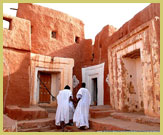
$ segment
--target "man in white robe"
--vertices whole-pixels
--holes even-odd
[[[72,100],[72,91],[71,91],[69,86],[67,86],[69,85],[65,86],[64,90],[60,90],[58,95],[57,96],[57,105],[58,103],[56,114],[55,121],[56,119],[55,123],[57,126],[61,126],[62,130],[64,130],[65,125],[69,123],[70,121],[74,121],[71,119],[73,119],[73,115],[74,109],[73,104],[71,100]]]
[[[89,121],[88,123],[89,115],[89,109],[91,102],[91,97],[89,92],[88,89],[85,88],[85,83],[82,83],[82,88],[78,89],[80,90],[78,91],[76,96],[78,100],[78,103],[76,109],[74,113],[73,122],[75,122],[77,127],[82,129],[86,129],[89,128]]]

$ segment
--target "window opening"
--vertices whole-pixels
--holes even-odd
[[[3,17],[3,28],[6,29],[11,30],[11,23],[12,19]]]
[[[51,33],[51,37],[56,39],[56,33],[57,35],[56,31],[52,31]]]
[[[75,42],[78,43],[80,42],[80,37],[76,36],[75,38]]]

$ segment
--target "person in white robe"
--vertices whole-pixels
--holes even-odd
[[[72,118],[73,120],[74,107],[72,101],[73,101],[72,99],[73,95],[72,97],[72,91],[71,91],[69,86],[67,84],[64,89],[65,90],[60,90],[58,95],[57,96],[57,102],[58,106],[57,107],[55,119],[55,123],[57,126],[61,126],[61,127],[64,132],[64,129],[65,125],[69,123],[70,121],[73,122]]]
[[[89,92],[87,88],[85,88],[86,83],[85,85],[85,83],[82,83],[82,88],[78,89],[80,90],[78,91],[76,96],[78,100],[77,106],[74,113],[73,122],[76,123],[76,127],[80,128],[81,129],[85,129],[89,128],[89,109],[91,102],[91,97]]]

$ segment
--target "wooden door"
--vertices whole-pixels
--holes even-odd
[[[39,92],[39,102],[42,103],[50,103],[50,95],[44,86],[45,85],[51,93],[51,74],[49,73],[44,72],[40,72],[40,77]],[[44,85],[40,82],[42,81],[44,84]]]

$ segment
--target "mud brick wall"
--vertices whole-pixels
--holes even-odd
[[[79,20],[64,13],[41,6],[32,4],[28,4],[20,3],[22,4],[18,4],[17,18],[18,17],[23,18],[30,21],[31,23],[31,38],[32,44],[31,51],[32,53],[36,53],[44,55],[49,55],[54,52],[62,49],[75,43],[75,38],[78,37],[79,39],[78,38],[79,41],[83,39],[84,39],[84,26],[83,22]],[[52,32],[54,32],[53,35],[52,37]]]
[[[92,56],[92,42],[89,38],[88,40],[85,39],[81,40],[78,44],[74,44],[66,47],[58,51],[56,51],[50,54],[53,57],[58,57],[73,58],[74,60],[73,76],[74,74],[79,81],[79,84],[74,88],[73,89],[73,94],[75,98],[76,96],[76,94],[79,89],[82,86],[80,85],[82,81],[82,73],[81,68],[87,66],[89,66],[91,62]]]
[[[112,35],[116,30],[116,28],[110,25],[106,25],[96,36],[95,38],[95,42],[93,48],[93,53],[92,51],[93,56],[92,56],[93,58],[91,59],[93,59],[91,64],[94,65],[102,63],[105,63],[104,68],[104,104],[110,104],[110,87],[107,81],[109,75],[107,74],[109,73],[108,70],[108,52],[107,47],[108,49],[108,44],[105,43],[110,36],[112,36]]]
[[[110,44],[108,49],[109,69],[109,78],[111,85],[111,89],[110,93],[111,103],[112,107],[118,110],[127,111],[131,112],[134,111],[143,111],[146,115],[160,117],[160,82],[159,84],[160,78],[160,44],[159,27],[160,23],[159,16],[160,16],[159,11],[159,4],[152,4],[146,8],[137,15],[131,20],[124,25],[121,29],[114,34],[108,40]],[[128,79],[128,75],[129,69],[127,69],[125,64],[124,59],[129,58],[133,61],[138,58],[130,58],[134,56],[139,57],[140,61],[140,66],[142,70],[141,75],[137,77],[136,76],[137,80],[141,80],[139,85],[138,84],[134,86],[134,84]],[[119,36],[127,27],[125,27],[131,23],[129,22],[134,22],[133,20],[139,20],[138,23],[143,22],[138,28],[136,23],[135,23],[135,30],[133,25],[131,28],[132,32]],[[135,69],[134,65],[129,65]],[[138,86],[143,85],[141,88]],[[143,16],[146,16],[144,20]],[[138,72],[139,69],[134,72]]]
[[[30,30],[30,22],[26,20],[15,17],[4,15],[3,19],[9,21],[10,23],[10,28],[8,29],[3,29],[3,100],[4,106],[9,105],[16,105],[26,107],[30,106],[29,105],[29,101],[30,97],[29,92],[29,79],[30,59],[30,49],[31,45]]]
[[[103,28],[96,36],[94,45],[92,45],[92,41],[84,39],[84,26],[83,22],[64,13],[36,5],[20,3],[18,7],[17,17],[11,17],[4,14],[4,19],[10,22],[10,29],[3,29],[3,54],[4,58],[3,62],[4,72],[3,70],[4,96],[4,105],[10,105],[29,106],[30,94],[30,65],[30,57],[31,53],[44,55],[45,56],[50,56],[52,60],[54,57],[73,58],[74,60],[74,64],[73,73],[79,81],[79,83],[73,90],[74,98],[82,81],[82,74],[81,69],[87,67],[103,63],[105,63],[104,70],[104,104],[111,104],[114,109],[125,111],[142,111],[146,114],[152,116],[159,116],[160,102],[160,67],[160,19],[160,4],[151,4],[132,18],[132,19],[127,22],[118,30],[112,26],[108,25]],[[136,57],[134,61],[139,61],[139,67],[141,66],[141,70],[137,70],[142,73],[141,82],[139,81],[138,77],[134,77],[134,76],[139,76],[133,72],[133,76],[140,85],[142,83],[141,87],[136,87],[138,86],[130,77],[130,70],[133,65],[129,66],[129,61],[134,59],[130,57]],[[137,71],[135,66],[133,71]]]
[[[91,40],[85,40],[84,37],[84,26],[83,22],[78,19],[77,19],[66,14],[58,11],[46,8],[38,5],[30,4],[19,4],[18,9],[17,16],[21,18],[23,18],[30,21],[31,23],[31,43],[32,41],[31,48],[31,52],[48,56],[55,57],[73,58],[75,63],[74,64],[73,73],[77,78],[78,79],[80,84],[76,87],[73,89],[74,96],[74,98],[79,88],[82,81],[81,73],[81,69],[83,65],[83,64],[86,60],[84,59],[90,59],[87,61],[91,61],[92,45]],[[54,39],[51,34],[52,31],[56,32],[56,36]],[[74,41],[76,37],[79,37],[78,41]]]

